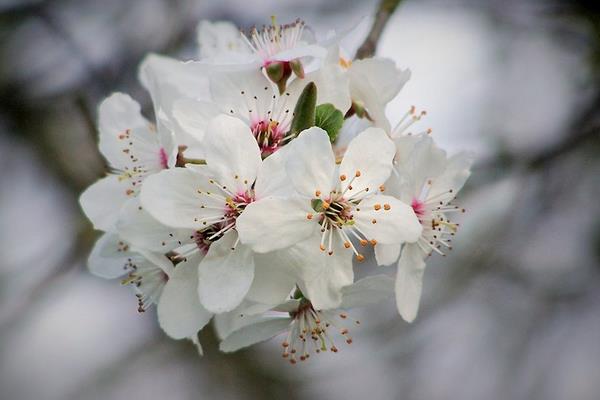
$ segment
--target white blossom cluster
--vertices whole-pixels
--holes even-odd
[[[95,228],[103,232],[88,259],[91,272],[106,279],[120,278],[135,289],[140,313],[156,303],[159,326],[172,338],[198,341],[198,333],[213,317],[222,350],[229,352],[281,334],[284,357],[293,363],[307,359],[312,352],[338,351],[335,340],[352,343],[348,325],[357,324],[344,310],[376,303],[395,294],[399,314],[410,323],[417,315],[426,258],[433,253],[445,253],[458,226],[448,216],[461,209],[451,203],[470,173],[471,157],[462,153],[449,158],[433,141],[430,130],[410,131],[423,115],[410,108],[393,129],[384,110],[410,77],[410,71],[397,68],[394,62],[380,57],[351,61],[352,45],[342,45],[350,35],[330,34],[318,41],[301,20],[288,25],[271,25],[242,34],[231,23],[202,21],[198,28],[199,60],[186,62],[150,54],[140,66],[140,80],[153,99],[155,122],[142,117],[139,104],[126,94],[114,93],[99,106],[99,148],[111,171],[81,194],[80,204]],[[355,282],[352,261],[360,262],[373,255],[376,265],[397,265],[396,280],[383,271]]]

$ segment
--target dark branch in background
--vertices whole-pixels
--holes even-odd
[[[362,59],[372,57],[375,53],[382,33],[389,19],[396,9],[401,0],[381,0],[375,18],[374,22],[367,37],[356,53],[356,59]]]

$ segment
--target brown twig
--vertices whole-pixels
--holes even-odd
[[[374,22],[367,37],[357,51],[355,59],[363,59],[368,57],[372,57],[375,53],[382,33],[389,19],[396,9],[401,0],[381,0],[375,18]]]

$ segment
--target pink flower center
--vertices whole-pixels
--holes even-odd
[[[227,199],[226,203],[225,215],[226,221],[222,224],[227,225],[235,224],[235,221],[237,218],[243,211],[247,205],[255,201],[254,193],[250,191],[240,192],[235,195],[235,197]]]
[[[423,223],[424,218],[426,213],[426,208],[425,203],[419,200],[420,199],[413,198],[411,205],[419,221],[419,222]]]
[[[168,156],[164,148],[161,147],[159,151],[159,158],[161,166],[163,169],[167,169],[168,167]]]
[[[253,134],[256,139],[260,149],[262,157],[265,158],[278,150],[283,144],[282,142],[285,136],[284,128],[283,130],[278,121],[268,120],[258,120],[260,121],[253,122],[251,128]]]

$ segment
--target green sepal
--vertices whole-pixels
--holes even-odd
[[[317,99],[317,88],[314,82],[309,82],[305,87],[299,97],[294,110],[294,114],[292,122],[290,132],[293,136],[297,136],[302,131],[311,127],[315,126],[316,101]]]
[[[317,212],[321,212],[324,211],[323,206],[323,200],[319,199],[315,199],[311,200],[311,206],[313,210]]]
[[[344,122],[344,114],[329,103],[325,103],[316,107],[315,121],[315,125],[326,131],[332,143],[336,140]]]

